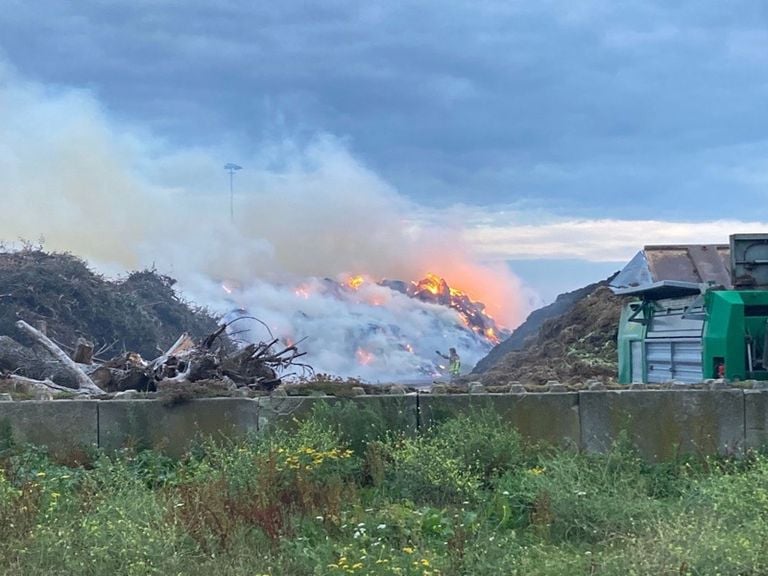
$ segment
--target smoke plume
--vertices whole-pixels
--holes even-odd
[[[288,140],[268,143],[249,153],[226,146],[216,149],[175,148],[142,130],[114,120],[88,90],[45,86],[25,80],[6,67],[0,67],[0,237],[6,241],[43,239],[46,249],[70,251],[89,260],[103,270],[124,271],[152,265],[178,278],[185,293],[223,314],[233,305],[247,308],[286,336],[310,336],[318,358],[325,355],[320,368],[331,369],[344,363],[330,357],[349,348],[333,345],[365,324],[406,326],[432,305],[408,301],[403,295],[387,295],[390,306],[376,306],[317,295],[317,300],[296,301],[295,286],[304,281],[363,273],[372,278],[416,280],[431,272],[444,276],[451,285],[488,304],[488,310],[505,326],[516,325],[522,313],[518,280],[504,268],[492,268],[476,262],[469,247],[461,242],[461,228],[411,203],[349,153],[341,141],[323,134],[301,147]],[[235,219],[230,221],[228,180],[222,165],[232,160],[245,167],[235,175]],[[456,320],[451,310],[430,310],[447,325]],[[429,344],[447,344],[456,334],[438,334]],[[228,282],[237,287],[237,302],[220,287]],[[414,337],[427,338],[430,326],[412,329]],[[430,328],[445,332],[442,321]]]

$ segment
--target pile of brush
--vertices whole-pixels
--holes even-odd
[[[174,388],[204,381],[217,383],[222,387],[232,389],[243,388],[270,391],[281,383],[280,375],[294,367],[311,372],[311,367],[296,360],[305,355],[294,345],[278,348],[278,339],[234,349],[229,345],[216,345],[219,338],[226,333],[228,324],[221,324],[217,330],[198,342],[186,334],[181,335],[167,351],[153,360],[147,361],[136,352],[127,352],[108,360],[98,360],[94,354],[93,345],[84,339],[79,339],[74,349],[67,353],[41,330],[23,321],[17,321],[16,326],[30,343],[27,347],[8,336],[0,336],[0,378],[11,381],[15,390],[32,393],[68,392],[78,396],[95,397],[128,390],[149,391],[161,390],[165,387]]]

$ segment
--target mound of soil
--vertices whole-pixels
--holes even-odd
[[[487,356],[478,362],[472,372],[478,374],[489,371],[505,356],[510,352],[522,350],[530,340],[536,336],[545,322],[550,319],[556,318],[570,311],[576,304],[602,286],[607,286],[616,274],[615,274],[605,280],[559,295],[554,302],[531,312],[524,322],[514,330],[512,334],[492,349]]]
[[[175,280],[151,270],[135,272],[120,281],[110,281],[92,271],[83,260],[67,253],[50,253],[36,249],[0,253],[0,333],[24,342],[25,337],[16,330],[15,321],[22,319],[33,325],[40,321],[46,322],[48,335],[61,345],[72,347],[79,336],[94,342],[96,350],[102,349],[102,356],[110,357],[125,351],[134,351],[146,358],[155,358],[174,343],[181,333],[186,332],[197,340],[216,330],[217,322],[206,310],[192,306],[180,298],[173,288]]]
[[[544,384],[549,381],[558,381],[565,384],[584,382],[595,378],[608,382],[615,379],[617,371],[617,356],[616,339],[620,313],[623,300],[612,293],[604,281],[592,286],[590,291],[572,304],[565,313],[544,321],[537,333],[527,338],[520,349],[507,352],[481,374],[480,379],[485,385],[501,385],[513,380],[525,384]]]

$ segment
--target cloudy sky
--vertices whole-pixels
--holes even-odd
[[[349,0],[258,2],[240,0],[77,0],[0,0],[0,60],[13,76],[50,93],[74,90],[87,95],[105,116],[165,149],[218,149],[229,154],[221,160],[245,163],[258,149],[279,142],[299,147],[327,136],[426,215],[442,210],[467,223],[466,238],[484,257],[507,261],[548,300],[559,291],[603,277],[646,243],[727,241],[729,232],[768,231],[768,4],[758,1],[483,0],[356,1]],[[186,186],[155,175],[165,186]],[[279,154],[271,156],[274,169],[281,170]]]

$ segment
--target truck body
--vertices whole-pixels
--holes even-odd
[[[703,264],[695,251],[687,251],[688,265],[680,256],[680,247],[672,247],[664,257],[658,256],[661,251],[646,246],[646,269],[640,270],[636,257],[628,267],[635,266],[630,275],[618,276],[619,282],[635,285],[619,287],[614,292],[634,297],[623,308],[618,331],[618,381],[623,384],[672,382],[693,383],[712,378],[768,380],[768,234],[740,234],[731,236],[729,251],[729,279],[725,283],[712,252],[723,253],[722,246],[711,246]],[[691,282],[691,265],[698,278],[699,282]],[[673,260],[681,272],[676,272],[669,262]],[[719,279],[719,283],[705,276],[709,273]],[[639,274],[644,278],[640,283],[633,280]],[[666,278],[658,278],[662,272],[667,274]]]

